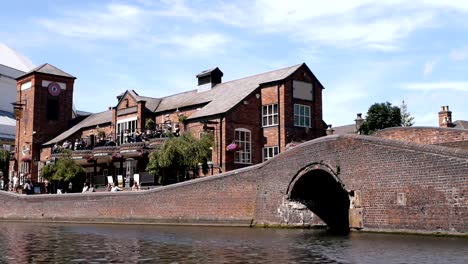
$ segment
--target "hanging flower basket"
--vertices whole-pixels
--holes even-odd
[[[24,157],[20,160],[23,162],[31,162],[31,157],[27,156],[28,157]]]
[[[228,150],[226,151],[237,151],[241,149],[240,147],[241,146],[235,143],[232,143],[228,145],[226,149]]]
[[[119,161],[123,159],[123,156],[119,153],[116,153],[112,154],[112,159],[115,161]]]
[[[88,163],[94,163],[95,160],[93,156],[87,156],[86,159]]]

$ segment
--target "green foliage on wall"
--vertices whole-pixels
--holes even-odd
[[[180,176],[183,176],[186,171],[191,171],[196,175],[198,171],[198,164],[206,164],[211,158],[211,148],[214,142],[213,136],[210,134],[205,135],[198,139],[189,133],[185,133],[178,137],[172,137],[165,142],[160,149],[150,154],[147,171],[154,175],[159,176],[159,183],[164,184],[175,181],[180,181]]]
[[[58,160],[55,164],[48,164],[42,168],[40,176],[44,179],[51,181],[56,181],[75,182],[79,183],[83,181],[85,173],[84,169],[80,165],[76,164],[74,160],[71,157],[71,152],[67,149],[63,154]]]

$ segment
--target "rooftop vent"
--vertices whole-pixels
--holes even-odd
[[[201,92],[209,90],[217,84],[221,83],[222,81],[223,72],[217,67],[215,68],[203,71],[197,75],[196,76],[198,79],[198,92]]]

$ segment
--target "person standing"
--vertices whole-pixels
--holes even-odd
[[[89,191],[89,184],[85,182],[84,185],[83,190],[82,188],[82,193],[85,193]]]
[[[31,180],[28,179],[24,185],[23,188],[24,186],[24,190],[27,195],[30,195],[34,193],[33,190],[33,188]]]
[[[19,179],[16,173],[15,173],[13,177],[13,192],[18,192],[19,183]]]

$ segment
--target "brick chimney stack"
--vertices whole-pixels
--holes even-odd
[[[453,112],[449,111],[449,106],[442,106],[441,109],[442,110],[438,113],[439,117],[439,127],[444,128],[453,127],[452,118],[452,113]]]

